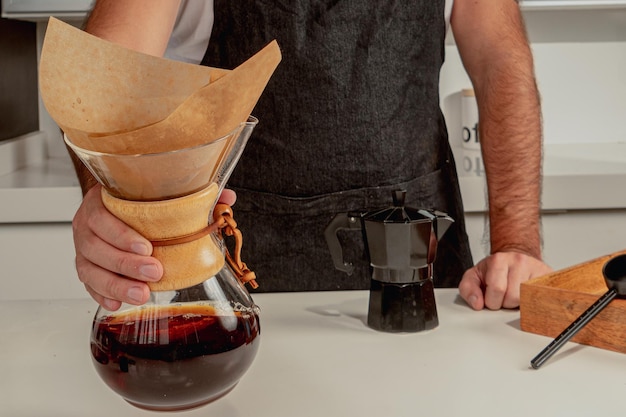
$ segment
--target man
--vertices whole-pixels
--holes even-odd
[[[416,0],[403,2],[351,1],[290,1],[284,2],[215,0],[215,23],[202,62],[215,67],[234,68],[273,39],[277,39],[284,57],[253,113],[261,120],[227,186],[237,191],[236,217],[245,239],[244,256],[249,267],[257,272],[262,289],[273,291],[318,290],[366,288],[369,282],[366,262],[361,262],[357,273],[350,277],[334,270],[323,236],[323,229],[337,212],[375,209],[390,206],[391,190],[407,189],[407,205],[444,210],[457,220],[441,241],[435,266],[435,285],[459,287],[460,294],[473,309],[517,308],[520,283],[551,271],[541,260],[540,228],[541,118],[532,57],[516,0]],[[100,201],[99,188],[78,163],[77,167],[85,198],[73,221],[78,276],[94,299],[106,308],[115,311],[122,301],[138,305],[146,301],[150,293],[143,281],[159,280],[163,267],[151,256],[151,244],[108,213]],[[438,86],[448,14],[462,60],[475,90],[480,115],[481,143],[488,183],[491,255],[472,266],[455,168],[439,103]],[[207,42],[184,43],[188,35],[208,34],[213,2],[166,0],[98,0],[85,28],[92,34],[142,52],[160,56],[191,48]],[[358,236],[346,236],[355,257],[363,250]],[[222,199],[233,203],[233,195],[223,194]]]

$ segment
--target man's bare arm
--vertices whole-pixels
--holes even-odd
[[[519,251],[541,260],[540,209],[542,138],[540,103],[534,75],[534,64],[518,4],[513,0],[481,0],[477,1],[457,0],[455,4],[452,20],[456,41],[465,66],[475,88],[480,118],[479,122],[481,146],[487,174],[491,241],[491,253],[503,251]]]
[[[97,0],[85,25],[85,31],[99,37],[137,51],[157,56],[163,56],[173,29],[181,0]]]

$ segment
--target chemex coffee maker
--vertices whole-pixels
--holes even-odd
[[[325,231],[326,238],[336,269],[351,274],[354,268],[350,262],[343,259],[343,250],[336,233],[341,229],[360,229],[363,233],[363,238],[372,269],[371,283],[367,321],[369,326],[374,329],[387,332],[416,332],[432,329],[438,326],[438,315],[434,296],[433,267],[439,241],[454,221],[447,214],[435,210],[417,209],[404,206],[406,191],[400,190],[392,192],[393,206],[363,213],[343,213],[336,215]]]
[[[91,355],[97,373],[110,388],[131,404],[140,408],[159,411],[185,410],[211,402],[232,390],[252,364],[259,346],[259,311],[244,285],[256,286],[256,276],[241,259],[242,237],[229,206],[216,203],[258,120],[249,115],[280,59],[280,50],[274,41],[238,67],[229,71],[176,62],[141,54],[96,38],[51,18],[46,33],[40,67],[41,96],[50,114],[65,133],[65,143],[100,183],[102,201],[107,210],[152,242],[153,254],[163,265],[162,280],[150,284],[150,300],[142,306],[124,304],[115,312],[99,307],[93,322],[90,341]],[[226,250],[225,235],[235,239],[233,254]]]
[[[234,235],[237,241],[235,246],[241,250],[242,237],[229,206],[215,203],[237,158],[219,157],[228,146],[236,153],[243,148],[258,120],[252,117],[231,133],[206,145],[171,152],[136,155],[122,155],[94,152],[78,147],[65,135],[65,142],[101,183],[103,204],[109,211],[152,242],[154,256],[163,264],[164,274],[160,281],[149,284],[151,292],[149,301],[141,306],[123,304],[119,310],[112,312],[99,306],[94,318],[90,342],[92,358],[96,371],[107,385],[130,403],[140,408],[159,411],[177,411],[199,406],[218,398],[230,391],[250,367],[258,349],[260,333],[258,309],[243,284],[256,287],[256,276],[241,260],[240,251],[232,254],[225,250],[224,235]],[[212,170],[199,169],[192,161],[202,164],[215,164]],[[175,165],[176,169],[162,171],[154,167]],[[155,183],[148,185],[133,175],[139,173],[141,179]]]

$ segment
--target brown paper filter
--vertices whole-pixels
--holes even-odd
[[[98,38],[51,17],[45,37],[40,64],[40,88],[43,101],[51,116],[77,146],[97,152],[124,154],[138,154],[164,152],[203,144],[226,135],[247,119],[270,78],[281,59],[280,51],[275,40],[247,61],[232,71],[205,67],[173,61],[136,52]]]
[[[82,132],[86,135],[72,134],[73,140],[78,146],[90,148],[81,139],[89,133],[110,133],[134,129],[163,120],[169,115],[191,94],[228,71],[168,60],[136,52],[98,38],[51,17],[49,22],[42,50],[39,74],[39,81],[42,98],[50,115],[65,132]]]
[[[277,42],[273,41],[255,55],[227,74],[197,91],[190,96],[170,115],[164,120],[136,130],[113,135],[101,136],[93,134],[88,136],[92,143],[97,143],[102,151],[113,153],[143,153],[146,143],[150,144],[149,148],[150,152],[164,152],[201,145],[211,139],[221,138],[229,133],[239,125],[247,120],[281,58]],[[102,141],[106,142],[106,148],[103,147]]]

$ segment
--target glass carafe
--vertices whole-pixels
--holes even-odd
[[[179,290],[152,292],[148,303],[140,307],[124,304],[120,310],[111,313],[99,307],[94,320],[91,335],[91,350],[94,365],[99,375],[108,386],[132,404],[141,408],[157,410],[180,410],[199,406],[217,399],[235,387],[252,363],[258,350],[260,333],[258,310],[227,264],[216,275],[197,285]]]
[[[254,360],[259,344],[259,311],[245,287],[246,282],[256,288],[255,276],[241,260],[241,234],[236,225],[230,207],[216,202],[252,131],[258,121],[251,117],[227,136],[196,147],[160,153],[135,155],[100,153],[79,148],[66,136],[65,141],[101,183],[103,203],[111,213],[139,232],[154,244],[153,256],[163,263],[164,275],[158,283],[150,283],[151,292],[149,301],[141,306],[123,304],[119,310],[112,312],[101,307],[96,311],[91,334],[91,349],[94,366],[105,383],[128,402],[140,408],[164,411],[183,410],[203,405],[224,395],[234,388]],[[236,252],[231,254],[225,249],[224,235],[234,235]]]

